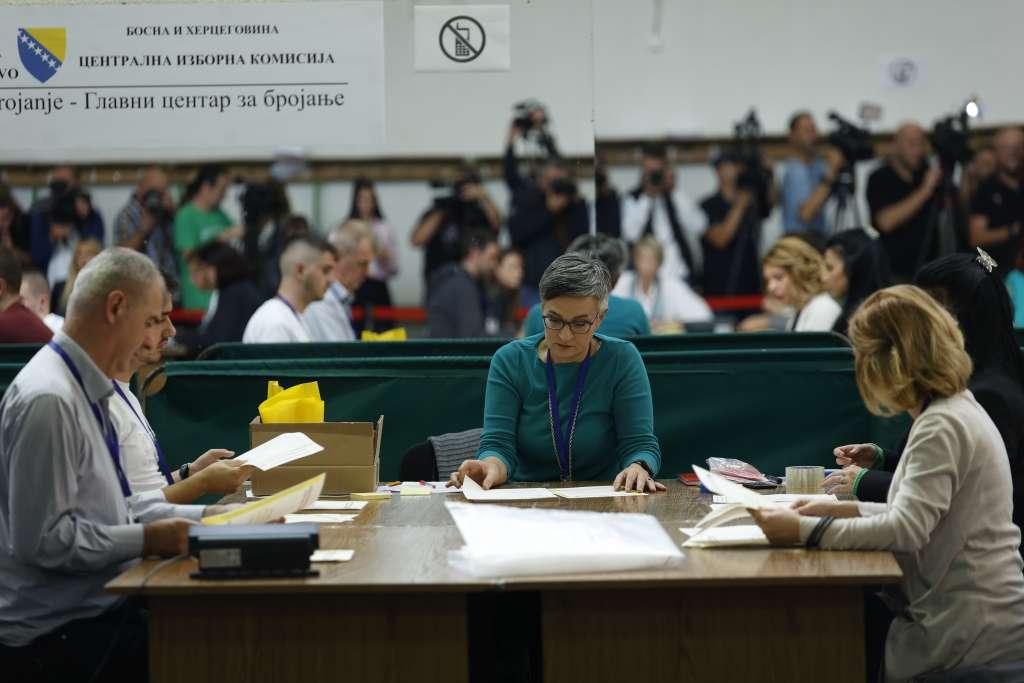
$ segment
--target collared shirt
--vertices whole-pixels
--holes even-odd
[[[311,341],[309,331],[301,314],[297,313],[291,306],[278,296],[274,296],[262,304],[253,314],[245,328],[242,339],[243,343],[276,343],[307,342]]]
[[[656,199],[641,193],[637,198],[627,194],[622,200],[622,237],[631,243],[636,241],[642,237],[650,219],[653,235],[663,247],[664,257],[659,273],[665,277],[687,279],[691,274],[675,238],[664,199],[660,197]],[[691,255],[695,257],[700,253],[695,240],[704,233],[707,227],[707,218],[703,211],[682,191],[673,191],[672,196],[678,219],[681,224],[683,238],[687,241]]]
[[[103,586],[139,557],[143,548],[143,527],[131,520],[128,503],[122,494],[112,457],[90,404],[98,405],[102,419],[109,425],[109,402],[114,386],[75,342],[61,332],[54,337],[78,368],[84,384],[84,393],[59,355],[49,347],[42,348],[17,375],[0,402],[0,643],[18,647],[72,620],[93,617],[111,607],[118,599],[103,592]]]
[[[351,305],[354,297],[345,287],[338,282],[334,282],[330,286],[325,296],[321,301],[313,302],[306,310],[303,317],[313,342],[335,342],[356,341],[356,336],[351,323]]]
[[[181,505],[169,503],[163,490],[168,483],[159,468],[155,432],[143,413],[143,409],[127,383],[114,380],[121,388],[124,398],[116,394],[109,399],[110,415],[117,432],[121,459],[133,494],[129,500],[131,511],[139,521],[146,522],[169,517],[180,517],[200,521],[205,508],[201,505]]]
[[[786,161],[784,169],[782,187],[782,207],[783,227],[785,234],[813,231],[823,235],[826,230],[825,211],[824,206],[811,221],[806,223],[800,219],[800,208],[811,196],[824,179],[827,172],[825,161],[819,157],[810,163],[806,163],[794,157]]]

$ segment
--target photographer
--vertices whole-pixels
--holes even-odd
[[[49,270],[51,261],[55,259],[62,263],[70,258],[70,249],[65,249],[70,238],[72,242],[80,238],[93,238],[102,243],[105,236],[103,219],[99,212],[92,206],[90,194],[81,189],[77,172],[72,166],[60,166],[53,169],[49,186],[51,194],[36,201],[30,210],[31,218],[31,235],[30,248],[32,261],[37,268],[45,272]],[[71,208],[71,214],[65,218],[66,224],[56,228],[51,225],[54,205],[63,198]],[[66,262],[58,268],[62,278],[66,273]]]
[[[818,149],[819,136],[813,117],[809,112],[801,111],[793,115],[789,122],[789,141],[795,154],[785,162],[782,184],[782,207],[783,229],[786,234],[815,232],[823,237],[827,231],[823,207],[831,193],[833,184],[845,161],[840,151],[827,145],[819,156]]]
[[[641,185],[624,197],[622,216],[622,238],[631,243],[650,233],[662,244],[664,254],[661,276],[681,279],[689,281],[694,277],[696,265],[688,233],[699,235],[705,230],[707,223],[706,216],[683,192],[677,191],[674,171],[668,162],[666,149],[659,145],[647,145],[643,150]]]
[[[718,180],[718,191],[704,199],[700,205],[707,219],[708,227],[701,240],[704,262],[704,296],[723,296],[760,293],[761,289],[758,254],[762,216],[770,210],[771,190],[764,192],[766,207],[758,207],[759,188],[754,186],[757,178],[734,152],[723,152],[711,160]],[[771,186],[771,177],[766,173],[761,178]]]
[[[1003,128],[994,137],[994,146],[997,162],[997,170],[994,176],[979,187],[970,209],[968,242],[971,249],[980,247],[989,252],[998,265],[998,273],[1002,278],[1012,268],[1021,240],[1022,224],[1024,220],[1024,189],[1021,184],[1022,160],[1024,153],[1024,133],[1018,128]]]
[[[466,235],[474,228],[486,228],[497,234],[501,224],[500,214],[484,188],[479,174],[473,166],[465,165],[461,171],[458,179],[453,186],[450,194],[435,198],[433,204],[421,217],[411,236],[412,246],[425,248],[424,279],[428,290],[431,276],[440,266],[460,260],[462,243]],[[426,291],[425,300],[430,293]]]
[[[239,200],[244,227],[243,252],[257,278],[257,283],[264,296],[269,298],[276,292],[281,280],[279,261],[285,245],[294,238],[308,234],[308,229],[298,224],[291,230],[285,224],[291,212],[285,186],[281,182],[272,179],[262,183],[247,182]]]
[[[173,239],[173,226],[174,204],[168,188],[169,184],[167,175],[157,167],[151,166],[144,171],[135,190],[126,205],[117,215],[114,226],[114,238],[117,245],[147,254],[160,270],[168,272],[178,272]]]
[[[942,171],[937,167],[929,165],[927,159],[927,139],[925,131],[916,123],[906,123],[896,131],[888,159],[870,175],[867,187],[867,199],[870,209],[872,226],[880,233],[880,242],[889,259],[893,276],[898,281],[909,282],[920,265],[933,258],[936,244],[935,235],[928,232],[935,212],[936,191],[942,181]]]
[[[516,139],[528,135],[519,121],[513,121],[508,133],[504,163],[505,180],[511,194],[508,224],[512,244],[524,254],[524,269],[523,304],[528,306],[539,301],[539,284],[541,276],[554,259],[563,254],[573,239],[589,231],[589,215],[586,203],[580,196],[577,187],[564,163],[553,157],[544,162],[536,176],[525,176],[520,173],[514,147]]]

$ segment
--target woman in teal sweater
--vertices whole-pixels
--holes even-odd
[[[587,254],[568,253],[553,261],[539,281],[545,332],[503,345],[493,357],[488,377],[484,411],[484,427],[476,460],[466,460],[450,480],[459,486],[467,475],[487,489],[511,481],[552,481],[613,480],[617,489],[645,491],[665,490],[654,478],[661,465],[660,447],[653,431],[653,408],[649,381],[640,354],[631,343],[594,333],[606,314],[611,278],[605,265]]]

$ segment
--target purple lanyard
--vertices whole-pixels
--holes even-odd
[[[302,319],[291,303],[287,301],[284,297],[277,293],[276,298],[283,302],[299,322],[302,324]]]
[[[174,481],[167,464],[165,456],[159,444],[155,434],[137,412],[132,404],[116,381],[113,384],[115,390],[131,411],[140,425],[151,438],[157,454],[157,464],[159,470],[166,480],[169,485],[173,485]]]
[[[82,377],[74,362],[56,342],[51,341],[46,344],[60,356],[77,382],[88,402],[103,434],[105,442],[113,462],[122,492],[125,498],[131,497],[131,489],[120,461],[120,450],[117,435],[112,420],[109,424],[109,427],[105,424],[99,406],[89,400]]]
[[[347,299],[341,296],[336,289],[332,288],[330,291],[341,307],[350,327],[354,331],[354,323],[349,306],[347,302],[351,302],[351,296]]]
[[[591,360],[589,345],[587,355],[581,364],[578,373],[574,394],[570,408],[568,433],[562,432],[555,374],[550,348],[547,353],[546,364],[546,370],[552,434],[556,449],[562,481],[570,481],[572,476],[571,450],[577,418],[585,381]]]

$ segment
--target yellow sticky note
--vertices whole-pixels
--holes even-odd
[[[428,496],[432,494],[432,489],[424,486],[408,486],[404,487],[400,487],[399,492],[401,496]]]
[[[349,497],[353,500],[381,500],[390,499],[391,494],[387,492],[363,492],[359,493],[351,493]]]

